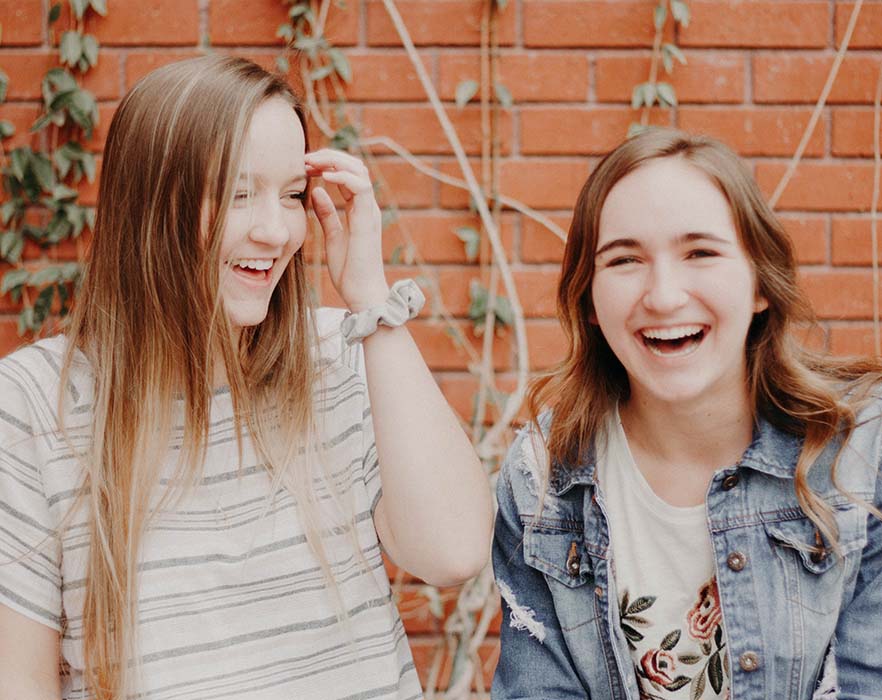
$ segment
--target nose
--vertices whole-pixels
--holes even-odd
[[[277,200],[256,202],[252,210],[252,217],[249,229],[249,238],[255,242],[274,247],[279,247],[285,244],[290,236],[287,228],[281,203]]]
[[[658,261],[652,268],[647,276],[643,299],[643,304],[647,309],[660,314],[669,313],[677,310],[688,302],[688,293],[686,289],[686,279],[680,270],[673,265]]]

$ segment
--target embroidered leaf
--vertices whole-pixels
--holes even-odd
[[[630,641],[637,642],[644,640],[644,635],[639,632],[629,625],[623,623],[621,627],[625,635]]]
[[[672,650],[678,643],[682,632],[677,628],[664,637],[660,644],[660,648],[666,651]]]
[[[729,657],[728,653],[722,653],[723,663],[723,668],[726,676],[731,677],[729,665]]]
[[[661,692],[662,688],[657,682],[650,680],[649,682],[656,691]]]
[[[690,694],[691,700],[699,700],[703,694],[706,686],[705,677],[705,668],[700,673],[693,678],[690,690]]]
[[[642,596],[633,602],[626,610],[626,615],[630,615],[642,612],[648,609],[653,605],[657,598],[654,596]]]
[[[621,601],[620,608],[620,614],[623,618],[625,616],[629,601],[629,594],[626,588],[623,594]]]
[[[714,636],[715,643],[718,649],[721,647],[723,635],[722,627],[717,625]]]
[[[626,619],[630,624],[640,626],[648,626],[652,623],[650,621],[643,617],[635,615],[629,615]]]
[[[710,643],[705,641],[700,644],[702,653],[706,656],[710,655],[712,649]]]
[[[702,657],[698,655],[694,654],[681,654],[676,658],[682,663],[688,665],[693,665],[699,662]]]
[[[682,675],[675,678],[672,682],[665,686],[664,686],[666,690],[670,691],[674,691],[678,690],[686,685],[690,683],[691,679]]]
[[[708,664],[708,677],[715,693],[719,694],[721,690],[723,682],[723,673],[719,650],[712,655]]]

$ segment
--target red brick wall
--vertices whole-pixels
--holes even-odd
[[[578,190],[596,159],[622,139],[635,115],[628,105],[633,84],[647,80],[655,0],[510,0],[500,22],[501,80],[512,92],[516,106],[503,116],[502,191],[566,224]],[[658,120],[721,137],[749,160],[763,189],[771,194],[801,136],[843,35],[853,3],[833,0],[691,0],[692,23],[676,36],[689,64],[675,67],[672,81],[682,105]],[[870,218],[873,175],[873,93],[882,56],[882,1],[866,1],[851,46],[802,164],[781,200],[779,210],[798,247],[804,285],[822,322],[825,346],[836,353],[872,351]],[[253,57],[270,66],[280,47],[274,33],[285,15],[282,0],[109,0],[109,17],[86,22],[102,44],[100,63],[84,82],[100,98],[102,123],[94,142],[99,149],[115,104],[136,79],[163,61],[198,54],[200,42]],[[349,55],[354,77],[348,92],[353,117],[364,125],[365,135],[390,135],[437,168],[456,174],[456,164],[380,0],[348,0],[348,9],[331,11],[329,37]],[[468,263],[453,229],[465,223],[477,224],[463,192],[431,180],[387,152],[377,159],[403,214],[385,234],[389,257],[407,229],[438,280],[444,305],[461,318],[468,308],[468,286],[478,269]],[[478,107],[457,111],[452,102],[460,80],[478,77],[480,0],[399,0],[398,6],[470,155],[481,153]],[[554,288],[562,246],[555,237],[518,213],[503,214],[502,233],[526,314],[532,365],[543,367],[559,355],[561,334],[552,319]],[[0,0],[0,67],[10,75],[9,103],[0,106],[0,115],[19,126],[12,145],[28,141],[27,129],[37,110],[40,77],[57,60],[46,29],[45,0]],[[453,346],[441,322],[426,314],[411,327],[451,401],[465,414],[470,412],[474,382],[467,370],[468,359]],[[441,627],[422,607],[407,621],[419,665],[424,672]],[[0,298],[0,356],[16,346],[15,306]],[[496,342],[497,368],[514,368],[513,341],[508,333]],[[412,267],[389,267],[394,277],[417,274]],[[405,589],[405,608],[418,598],[418,587]],[[94,201],[95,187],[85,187],[84,198]]]

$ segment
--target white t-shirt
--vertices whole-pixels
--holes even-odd
[[[349,628],[337,621],[335,604],[326,587],[319,564],[308,548],[292,497],[283,488],[270,499],[270,479],[245,435],[243,464],[239,465],[230,392],[220,389],[212,399],[209,435],[203,475],[193,492],[155,517],[142,543],[139,568],[138,639],[143,694],[153,700],[340,698],[414,699],[423,697],[401,621],[392,600],[371,515],[380,493],[380,479],[366,386],[360,372],[360,349],[343,353],[339,335],[340,312],[324,309],[317,314],[320,333],[327,336],[322,354],[336,358],[324,375],[324,390],[315,396],[327,458],[335,482],[356,513],[358,543],[371,571],[363,571],[348,534],[326,537],[326,552],[349,617]],[[76,365],[68,391],[74,407],[68,423],[70,443],[59,433],[56,413],[59,369],[67,339],[60,335],[28,346],[0,360],[0,603],[58,631],[63,628],[62,656],[70,671],[63,688],[64,699],[92,697],[83,686],[82,610],[88,542],[85,514],[77,513],[59,539],[58,525],[69,509],[82,475],[69,449],[88,440],[92,392],[91,373],[84,359]],[[316,481],[316,493],[327,496],[326,488]]]
[[[674,507],[657,496],[635,464],[618,413],[614,413],[609,426],[606,449],[598,454],[598,479],[606,504],[622,630],[629,644],[642,698],[698,700],[712,700],[728,697],[730,671],[712,549],[704,506]]]

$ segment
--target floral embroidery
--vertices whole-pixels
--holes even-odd
[[[718,587],[715,576],[699,588],[696,600],[684,617],[685,636],[682,629],[675,629],[667,633],[658,644],[645,650],[635,665],[641,700],[665,700],[682,697],[691,700],[720,696],[723,691],[728,699],[729,691],[726,681],[730,676],[728,657],[722,624],[722,612]],[[631,603],[628,591],[624,591],[620,604],[621,628],[636,659],[637,644],[643,642],[652,634],[654,623],[646,614],[658,600],[657,596],[640,596]],[[684,694],[675,692],[689,685]]]

